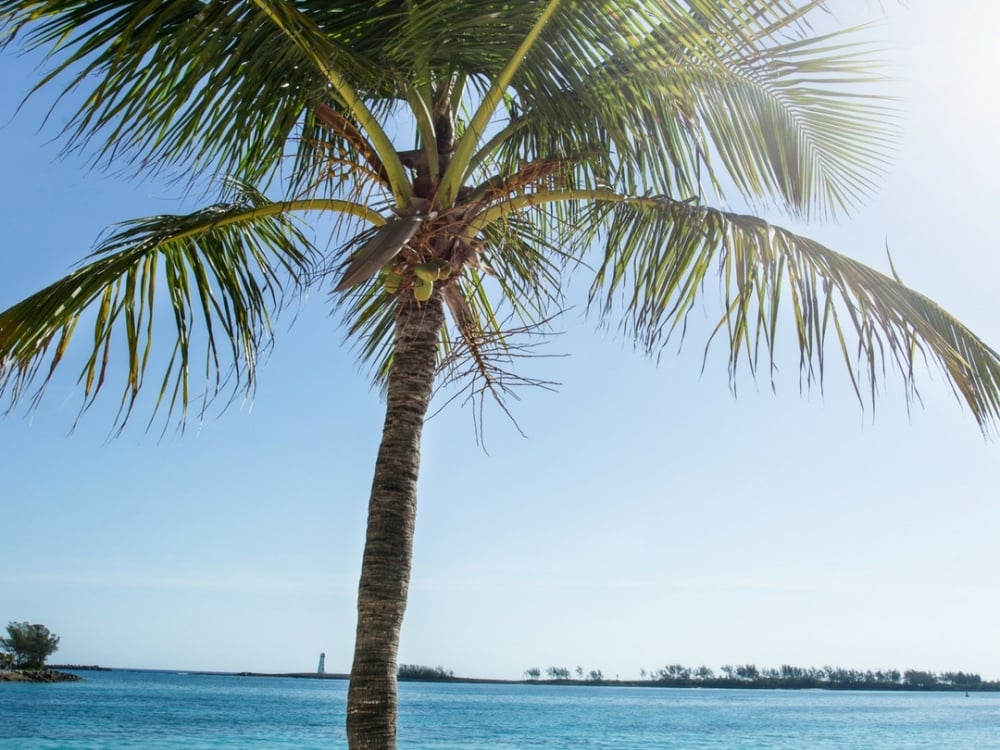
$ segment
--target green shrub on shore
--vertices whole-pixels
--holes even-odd
[[[454,679],[455,676],[453,670],[447,670],[440,666],[435,667],[407,664],[403,664],[398,667],[398,675],[399,679],[410,680],[416,680],[437,681]]]
[[[49,631],[45,625],[11,621],[7,626],[7,638],[0,637],[0,650],[6,653],[8,662],[14,667],[31,670],[41,670],[45,665],[46,659],[58,649],[59,637]]]

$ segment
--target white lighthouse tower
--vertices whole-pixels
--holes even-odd
[[[317,670],[317,674],[325,674],[325,652],[320,654],[318,666]]]

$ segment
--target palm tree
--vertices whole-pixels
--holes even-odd
[[[65,146],[90,152],[96,163],[153,175],[172,169],[226,180],[220,201],[190,214],[155,216],[118,225],[75,272],[0,313],[0,391],[14,404],[37,399],[83,320],[94,329],[81,375],[84,409],[112,379],[123,379],[117,428],[124,427],[148,373],[167,420],[232,389],[252,388],[258,353],[268,344],[272,317],[289,297],[318,285],[326,288],[386,398],[386,418],[371,491],[347,718],[351,748],[394,748],[396,729],[396,653],[409,580],[421,431],[435,384],[445,375],[464,375],[473,394],[501,402],[518,381],[510,362],[525,351],[516,335],[544,327],[559,308],[565,274],[588,275],[591,306],[651,355],[685,331],[685,320],[711,275],[718,273],[724,306],[715,334],[729,343],[730,368],[772,366],[779,321],[790,317],[806,384],[823,380],[827,337],[842,356],[860,400],[870,398],[886,369],[897,368],[912,395],[917,361],[935,362],[987,433],[1000,411],[1000,356],[930,300],[890,277],[762,219],[726,210],[731,200],[783,209],[795,217],[842,215],[865,197],[886,160],[893,130],[891,105],[865,87],[878,80],[870,50],[853,31],[816,35],[808,24],[824,3],[786,0],[547,0],[213,1],[17,0],[0,4],[0,40],[47,53],[52,66],[35,88],[61,87],[69,112]],[[156,359],[152,333],[173,320],[168,357]],[[303,229],[306,221],[329,232],[329,243],[313,243]],[[191,395],[191,367],[204,369],[205,393]]]

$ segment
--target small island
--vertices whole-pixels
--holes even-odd
[[[0,682],[23,682],[46,683],[74,681],[82,680],[79,676],[46,667],[45,660],[58,649],[59,637],[51,632],[44,625],[25,622],[10,622],[7,626],[7,637],[0,637]]]

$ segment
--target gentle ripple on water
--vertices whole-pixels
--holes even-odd
[[[1000,694],[868,692],[697,690],[578,686],[406,683],[400,686],[400,750],[651,750],[1000,750]],[[347,747],[344,729],[346,681],[116,671],[84,674],[85,682],[42,685],[7,683],[0,685],[0,749],[5,750],[228,750],[256,748],[271,750],[327,750]]]

